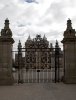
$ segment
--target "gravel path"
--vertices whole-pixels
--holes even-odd
[[[76,100],[76,86],[75,84],[71,85],[69,85],[61,83],[57,84],[59,83],[54,84],[56,83],[47,83],[49,84],[45,83],[44,84],[42,83],[23,83],[25,84],[21,84],[17,85],[17,84],[13,86],[0,86],[0,100]]]

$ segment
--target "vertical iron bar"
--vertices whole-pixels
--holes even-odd
[[[56,58],[56,50],[55,50],[55,84],[57,80],[57,58]],[[56,48],[55,48],[56,49]]]

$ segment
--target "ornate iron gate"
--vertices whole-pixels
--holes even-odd
[[[24,82],[28,83],[33,82],[37,83],[41,82],[39,83],[44,82],[52,82],[52,81],[56,83],[57,82],[59,82],[60,78],[59,80],[60,75],[59,77],[60,71],[59,63],[60,51],[59,53],[60,49],[57,42],[56,40],[56,44],[55,48],[22,48],[21,44],[19,41],[18,48],[18,55],[17,59],[18,57],[17,61],[18,59],[17,63],[17,67],[16,65],[17,69],[18,69],[16,75],[17,73],[16,78],[18,83],[22,83]],[[39,55],[39,52],[45,54],[43,53],[50,54],[48,63],[49,63],[50,60],[50,64],[48,67],[46,62],[45,66],[44,68],[42,64],[42,67],[41,64],[37,61],[35,66],[37,66],[37,68],[32,66],[30,62],[32,61],[29,62],[29,59],[27,59],[27,65],[28,63],[29,67],[26,66],[25,59],[23,62],[22,56],[22,52],[29,52],[29,54],[31,49],[32,52],[34,56],[34,52],[37,52]],[[54,67],[51,67],[51,60],[52,56],[54,59]],[[46,61],[46,57],[48,57],[47,56],[43,57],[42,62],[43,60],[43,65]],[[37,60],[41,59],[37,54]],[[23,64],[24,61],[24,66]],[[53,56],[54,54],[54,57]],[[31,60],[31,57],[30,58]]]

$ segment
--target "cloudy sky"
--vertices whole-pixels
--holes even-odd
[[[20,39],[22,43],[23,47],[25,42],[29,35],[33,38],[37,35],[35,34],[41,34],[43,36],[45,34],[48,40],[53,43],[54,46],[55,44],[56,38],[59,42],[59,43],[60,47],[62,44],[60,42],[61,41],[63,37],[63,33],[66,28],[66,22],[69,17],[71,19],[73,24],[73,28],[76,28],[76,0],[0,0],[0,28],[1,30],[4,26],[4,21],[7,17],[10,21],[10,27],[13,33],[13,37],[15,41],[14,45],[14,49],[15,49],[17,44],[19,40]]]

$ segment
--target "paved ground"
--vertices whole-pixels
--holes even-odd
[[[24,84],[21,84],[13,86],[0,86],[0,100],[76,100],[76,85],[66,85],[62,83],[57,84],[53,83],[48,83],[50,84],[44,83],[46,84],[41,83],[37,84],[39,83],[28,83]]]

